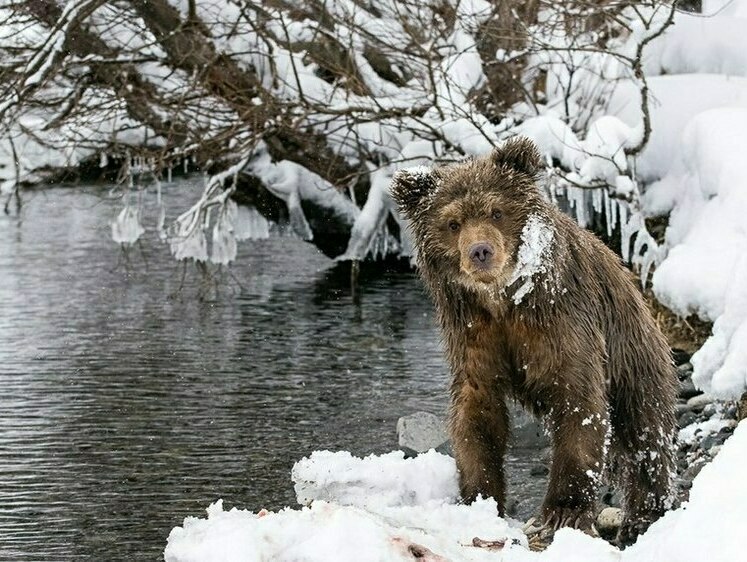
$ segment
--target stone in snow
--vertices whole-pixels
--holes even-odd
[[[612,507],[606,507],[601,511],[597,517],[596,523],[598,530],[602,533],[614,531],[618,529],[622,522],[622,511],[620,508]]]
[[[437,415],[420,411],[407,416],[400,417],[397,423],[397,434],[400,448],[407,454],[412,456],[433,449],[442,449],[446,446],[448,439],[443,422]]]

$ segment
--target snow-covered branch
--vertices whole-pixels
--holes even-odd
[[[644,46],[663,30],[658,2],[557,3],[535,0],[518,8],[511,2],[447,2],[435,5],[412,1],[378,0],[374,3],[283,0],[272,2],[133,0],[113,3],[79,0],[61,6],[54,0],[33,0],[0,8],[5,27],[0,46],[6,57],[5,135],[18,148],[18,173],[4,177],[5,191],[93,159],[137,170],[123,159],[140,159],[155,182],[170,176],[171,168],[187,159],[209,175],[208,189],[231,192],[225,198],[241,199],[241,190],[265,190],[286,205],[284,215],[297,235],[320,244],[329,236],[343,236],[344,257],[354,259],[410,252],[405,228],[388,198],[388,182],[397,166],[449,161],[483,153],[534,119],[562,118],[582,147],[574,161],[560,166],[569,186],[601,186],[614,198],[631,200],[624,186],[636,184],[623,153],[644,143],[646,137],[601,139],[600,106],[619,82],[639,80]],[[200,218],[204,226],[227,213],[210,214],[207,200],[199,200],[169,231],[178,238],[195,235]],[[331,218],[329,231],[307,214],[320,212]],[[243,167],[225,183],[221,171]]]

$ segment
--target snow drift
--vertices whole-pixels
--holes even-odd
[[[166,562],[242,562],[266,560],[291,561],[381,561],[414,560],[416,553],[428,560],[534,562],[650,562],[732,561],[743,559],[742,529],[747,518],[747,482],[742,475],[747,462],[747,422],[738,426],[714,461],[703,469],[693,483],[689,502],[662,517],[631,547],[621,552],[604,541],[570,529],[561,529],[546,552],[531,552],[517,523],[498,518],[494,500],[482,499],[469,506],[455,504],[456,472],[453,460],[434,451],[406,460],[401,453],[356,458],[347,453],[318,452],[296,464],[292,473],[302,502],[315,498],[310,507],[258,513],[238,509],[224,510],[220,499],[207,509],[207,518],[188,517],[182,526],[172,529],[164,554]],[[502,549],[475,546],[474,539],[505,542]]]

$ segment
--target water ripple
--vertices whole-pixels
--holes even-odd
[[[346,283],[329,272],[330,261],[298,242],[284,238],[242,245],[239,265],[233,270],[245,289],[239,293],[227,280],[211,303],[197,300],[199,278],[191,272],[180,296],[173,298],[182,273],[150,231],[146,244],[147,265],[136,250],[130,257],[131,271],[117,268],[118,250],[109,240],[109,222],[119,209],[103,190],[53,188],[28,199],[21,220],[0,217],[0,560],[159,560],[169,530],[189,515],[199,515],[210,502],[223,497],[228,506],[277,508],[295,504],[289,472],[294,461],[318,448],[347,449],[359,454],[394,449],[396,417],[420,408],[442,414],[446,399],[446,371],[442,361],[430,305],[413,275],[377,278],[365,285],[360,306],[353,306]],[[170,210],[185,206],[184,191],[165,194]]]

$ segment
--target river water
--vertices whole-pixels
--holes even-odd
[[[20,217],[0,217],[0,560],[159,560],[171,527],[181,524],[185,516],[203,516],[206,505],[222,497],[226,506],[254,510],[296,505],[289,473],[294,462],[315,449],[348,450],[359,455],[396,449],[396,420],[402,415],[423,409],[443,416],[446,409],[448,376],[441,354],[431,305],[414,273],[383,273],[362,279],[359,302],[353,302],[348,277],[311,246],[285,236],[241,244],[233,274],[207,280],[188,267],[181,291],[182,269],[150,230],[141,249],[124,256],[110,238],[110,223],[122,204],[104,187],[50,188],[28,194]],[[539,502],[545,483],[527,475],[538,456],[537,448],[512,451],[509,494],[521,500],[518,514],[525,517]],[[182,180],[165,189],[165,201],[172,214],[185,208],[200,182]],[[154,225],[152,192],[146,199],[146,227]]]

